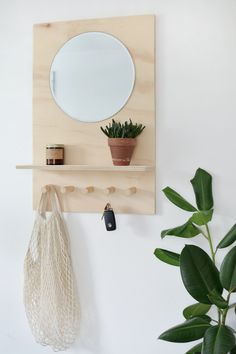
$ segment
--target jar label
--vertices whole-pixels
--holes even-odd
[[[63,159],[64,152],[63,149],[46,149],[46,159]]]

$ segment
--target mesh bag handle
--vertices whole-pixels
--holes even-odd
[[[61,206],[60,203],[58,195],[56,189],[52,184],[50,187],[49,193],[48,191],[51,203],[52,211],[52,212],[56,212],[60,214],[62,214]]]
[[[51,208],[53,213],[56,212],[62,214],[62,211],[58,195],[56,189],[54,185],[49,185],[49,190],[43,193],[42,191],[37,209],[37,211],[40,215],[45,216],[46,216],[47,206],[50,201],[51,205]]]
[[[48,192],[46,193],[41,193],[41,195],[37,209],[37,213],[41,214],[43,217],[43,215],[45,216],[47,206],[48,202]]]

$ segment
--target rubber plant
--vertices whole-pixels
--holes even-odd
[[[232,300],[232,294],[236,292],[236,246],[232,246],[224,258],[220,266],[216,260],[218,254],[221,250],[230,246],[236,241],[236,224],[232,226],[228,233],[223,237],[216,247],[214,247],[209,225],[213,216],[212,176],[206,171],[200,168],[196,172],[194,177],[191,181],[196,201],[196,206],[191,204],[177,192],[169,187],[163,189],[165,196],[174,204],[187,212],[192,214],[183,225],[165,230],[161,232],[161,238],[172,236],[189,239],[200,235],[208,241],[209,249],[209,254],[199,247],[195,245],[188,244],[183,247],[181,254],[176,253],[166,249],[158,248],[154,251],[155,256],[160,260],[170,265],[180,267],[180,272],[183,284],[188,292],[196,302],[183,310],[183,316],[185,320],[180,324],[167,330],[160,335],[159,339],[166,341],[178,343],[190,342],[202,339],[185,353],[187,354],[194,354],[198,353],[205,354],[236,354],[236,349],[235,330],[227,324],[228,315],[230,310],[236,311],[236,304]],[[216,309],[214,318],[210,317],[208,313],[211,308]]]

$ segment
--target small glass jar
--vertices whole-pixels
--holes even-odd
[[[48,144],[50,145],[46,145],[46,164],[49,165],[63,165],[64,163],[64,145],[62,144]]]

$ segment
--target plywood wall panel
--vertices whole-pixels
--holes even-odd
[[[151,15],[145,16],[134,16],[100,19],[38,24],[34,26],[33,109],[33,164],[45,164],[45,145],[53,143],[65,144],[65,164],[110,165],[112,163],[106,137],[100,130],[100,126],[108,123],[111,119],[96,123],[88,123],[80,122],[71,118],[58,107],[52,96],[49,85],[49,76],[51,64],[55,55],[65,42],[75,36],[88,31],[99,31],[108,33],[118,38],[129,50],[135,65],[136,76],[134,89],[131,96],[126,104],[113,118],[123,121],[130,119],[146,125],[146,130],[137,138],[138,142],[131,164],[146,165],[155,165],[155,48],[154,44],[155,26],[155,18]],[[137,193],[129,197],[117,192],[110,199],[118,212],[146,213],[155,213],[155,171],[138,173],[131,172],[115,173],[101,172],[97,173],[91,172],[61,172],[33,171],[33,204],[36,209],[42,185],[51,183],[58,186],[72,184],[84,186],[88,183],[97,187],[95,192],[90,195],[81,196],[79,191],[61,196],[65,211],[99,212],[108,198],[98,191],[105,186],[117,185],[118,190],[125,190],[136,183]]]

